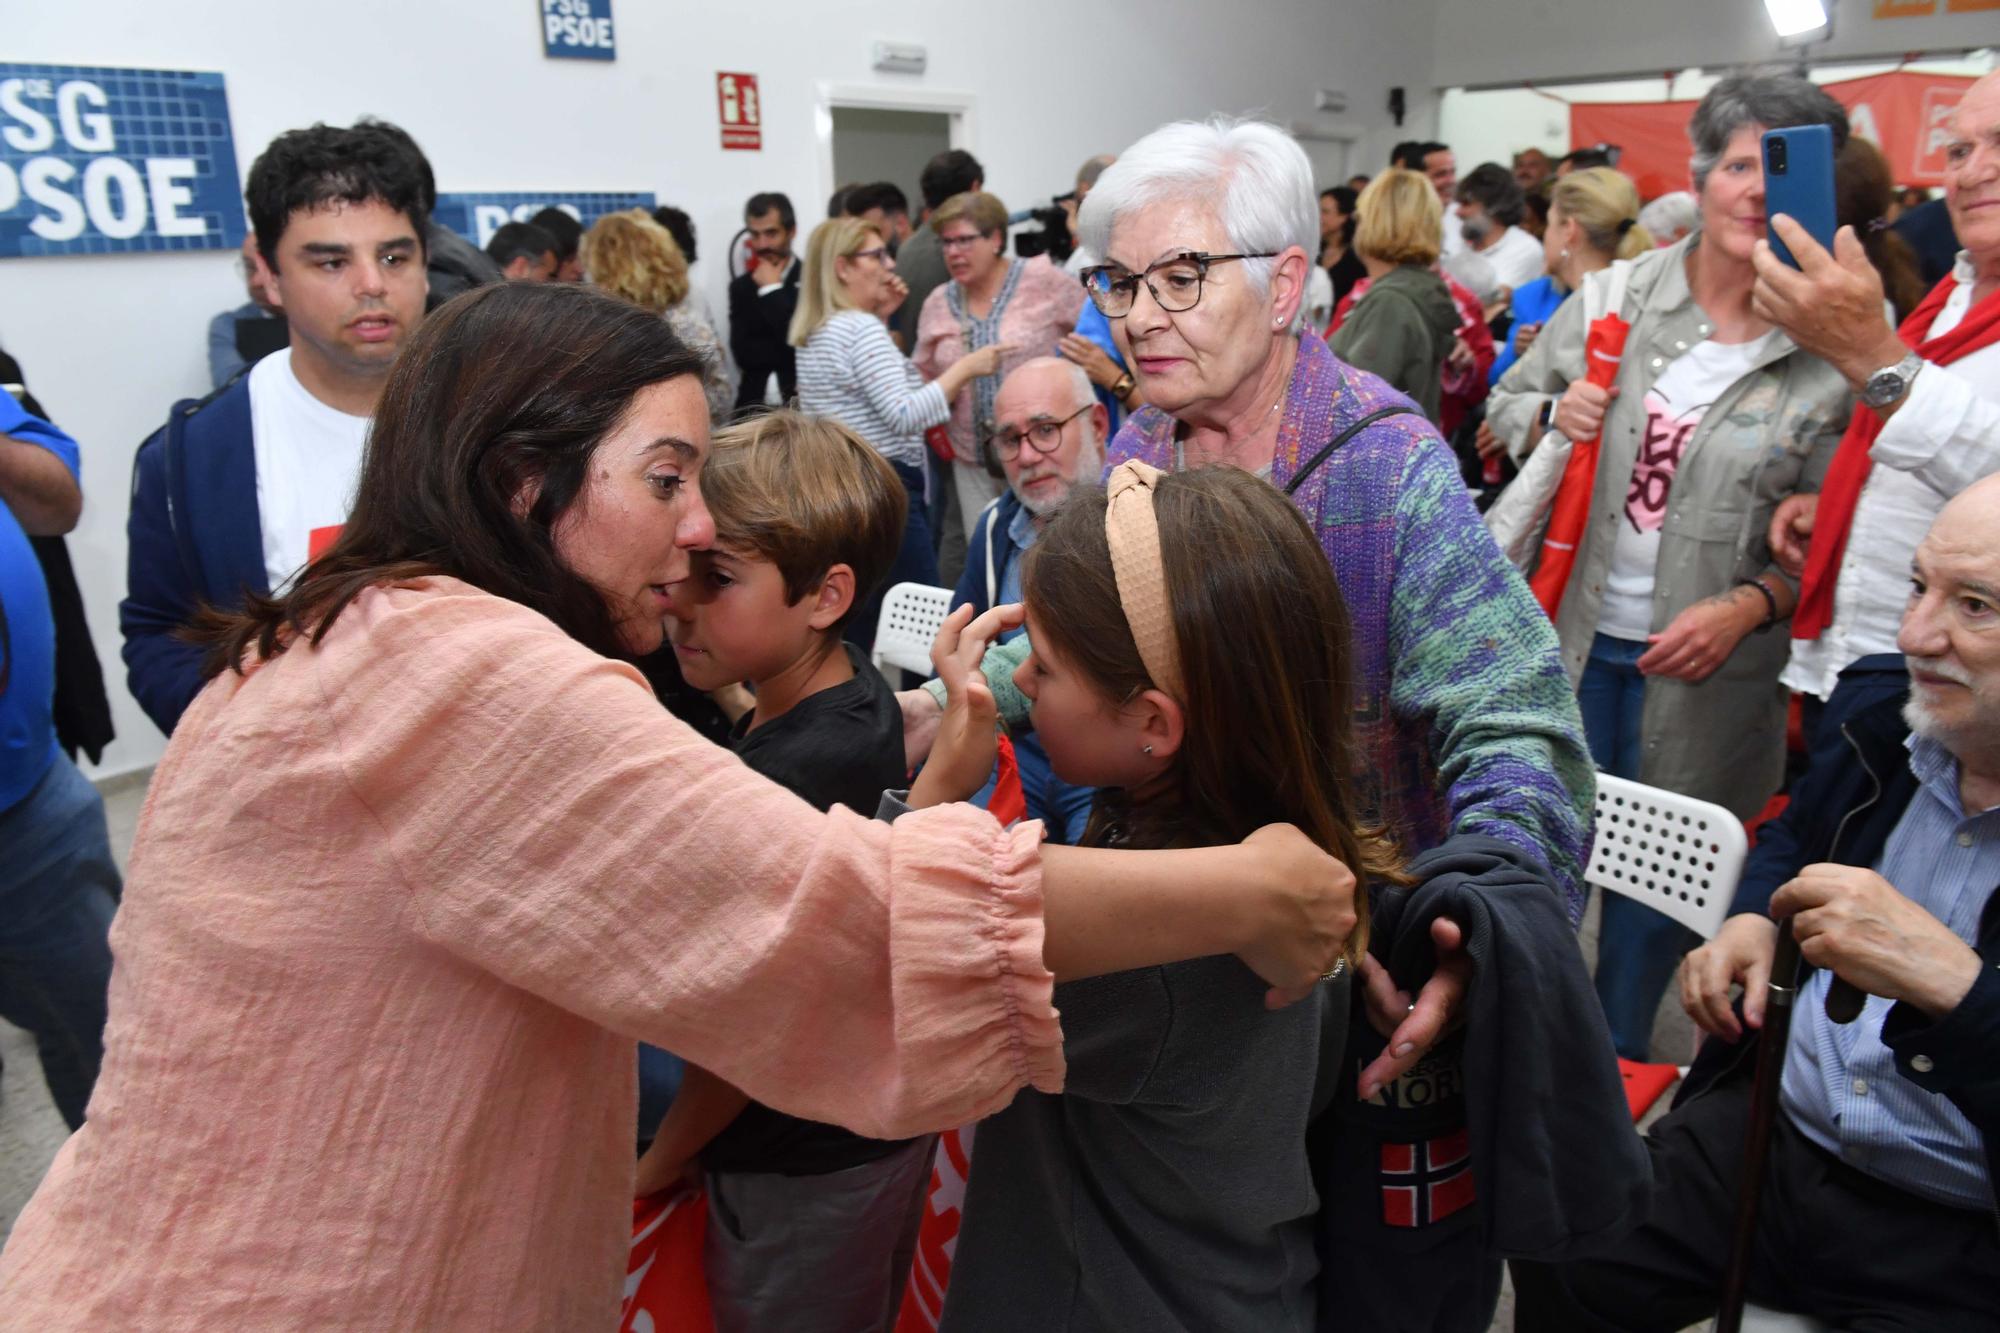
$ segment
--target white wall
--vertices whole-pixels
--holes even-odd
[[[1380,163],[1395,140],[1429,131],[1434,0],[1378,5],[1362,0],[1261,0],[1250,12],[1217,0],[1017,0],[1005,7],[771,0],[750,9],[620,0],[615,63],[545,60],[529,0],[357,0],[314,6],[234,0],[71,0],[9,8],[7,60],[223,71],[242,169],[275,133],[316,120],[345,124],[368,112],[402,123],[425,145],[443,190],[652,189],[692,213],[704,243],[701,279],[715,307],[725,307],[721,249],[736,230],[741,201],[757,189],[787,189],[809,222],[835,183],[822,178],[813,111],[818,83],[954,90],[977,99],[973,143],[994,189],[1015,206],[1068,188],[1076,165],[1093,153],[1116,149],[1166,119],[1218,111],[1254,111],[1356,133],[1356,162]],[[164,741],[124,692],[115,609],[124,585],[124,523],[131,454],[176,399],[206,391],[203,334],[210,315],[243,299],[230,254],[0,260],[0,341],[21,360],[40,399],[83,444],[86,515],[71,543],[113,699],[119,737],[102,764],[107,773],[151,764]],[[763,152],[721,151],[713,79],[717,69],[760,75],[765,127]],[[875,75],[869,68],[873,40],[926,43],[931,67],[925,76]],[[1338,119],[1312,111],[1315,88],[1341,88],[1355,110]],[[1382,111],[1390,84],[1409,89],[1410,123],[1399,132]]]
[[[1669,70],[1796,59],[1797,52],[1781,51],[1760,0],[1438,0],[1433,87],[1492,86],[1526,81],[1655,74]],[[1895,57],[1910,51],[1962,51],[2000,42],[2000,24],[1994,13],[1940,13],[1932,17],[1878,20],[1872,17],[1873,0],[1827,0],[1833,16],[1832,36],[1805,53],[1813,63],[1869,56]]]
[[[949,116],[943,113],[907,112],[861,107],[834,107],[834,175],[840,183],[894,182],[903,190],[914,208],[921,205],[918,183],[922,168],[932,156],[951,148]],[[806,207],[805,201],[794,200],[797,206]]]

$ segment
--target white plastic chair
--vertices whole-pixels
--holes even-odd
[[[1748,852],[1748,839],[1741,822],[1724,807],[1602,773],[1597,778],[1595,846],[1584,878],[1594,886],[1635,899],[1689,927],[1704,939],[1712,938],[1726,917]]]
[[[929,653],[937,632],[951,608],[952,589],[910,582],[893,585],[884,597],[879,617],[872,659],[878,671],[895,666],[928,677],[934,674]]]
[[[1598,775],[1595,846],[1584,877],[1589,883],[1647,904],[1708,939],[1713,937],[1726,917],[1748,852],[1748,837],[1740,821],[1720,806],[1602,773]],[[1752,1304],[1744,1310],[1743,1333],[1833,1333],[1830,1327],[1803,1315],[1774,1311]]]

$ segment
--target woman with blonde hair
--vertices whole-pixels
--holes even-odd
[[[1543,238],[1546,276],[1515,290],[1511,302],[1512,332],[1488,375],[1495,385],[1526,351],[1544,324],[1588,273],[1602,270],[1618,259],[1635,259],[1654,247],[1650,233],[1639,223],[1640,199],[1633,181],[1614,169],[1601,167],[1574,172],[1555,181],[1550,192],[1550,211]],[[1483,432],[1483,441],[1492,439],[1490,432]]]
[[[871,647],[882,593],[898,582],[940,583],[925,503],[924,432],[948,419],[951,401],[971,378],[994,373],[1005,346],[995,344],[957,359],[930,381],[895,346],[884,323],[908,296],[880,230],[863,218],[832,218],[818,225],[808,240],[790,341],[797,350],[797,392],[800,409],[839,420],[891,463],[911,496],[903,545],[883,583],[849,622],[846,637],[865,649]]]
[[[1444,280],[1433,271],[1440,252],[1442,211],[1435,189],[1419,174],[1392,168],[1378,176],[1358,197],[1354,246],[1371,280],[1327,344],[1336,358],[1377,375],[1418,403],[1433,423],[1440,419],[1443,366],[1460,323],[1460,312]]]
[[[585,234],[580,251],[588,280],[599,288],[663,316],[679,338],[702,355],[708,365],[701,378],[712,425],[728,421],[735,397],[717,333],[692,294],[687,260],[671,233],[643,210],[635,208],[602,216]]]

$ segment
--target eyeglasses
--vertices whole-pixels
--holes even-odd
[[[1024,443],[1030,443],[1034,451],[1045,456],[1052,454],[1058,446],[1067,425],[1088,411],[1096,404],[1087,404],[1061,420],[1036,420],[1024,431],[1005,428],[989,431],[986,436],[986,441],[1002,461],[1011,461],[1018,456]]]
[[[970,235],[943,237],[938,238],[941,250],[952,250],[968,248],[986,237],[986,233],[975,233]]]
[[[879,259],[888,255],[889,251],[887,245],[883,245],[853,252],[847,256],[850,260]]]
[[[1117,265],[1100,265],[1084,269],[1080,278],[1095,307],[1108,318],[1121,318],[1129,314],[1135,302],[1138,288],[1142,280],[1161,309],[1174,314],[1192,309],[1198,304],[1209,268],[1215,264],[1233,260],[1273,258],[1275,253],[1243,254],[1210,254],[1202,252],[1187,252],[1157,262],[1139,274],[1133,274]]]

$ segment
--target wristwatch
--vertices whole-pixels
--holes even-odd
[[[1862,402],[1870,408],[1880,409],[1899,402],[1908,392],[1914,379],[1924,363],[1923,359],[1913,350],[1895,364],[1876,370],[1865,382],[1860,395]]]
[[[1129,370],[1123,373],[1110,389],[1113,398],[1122,403],[1137,385],[1135,379]]]

